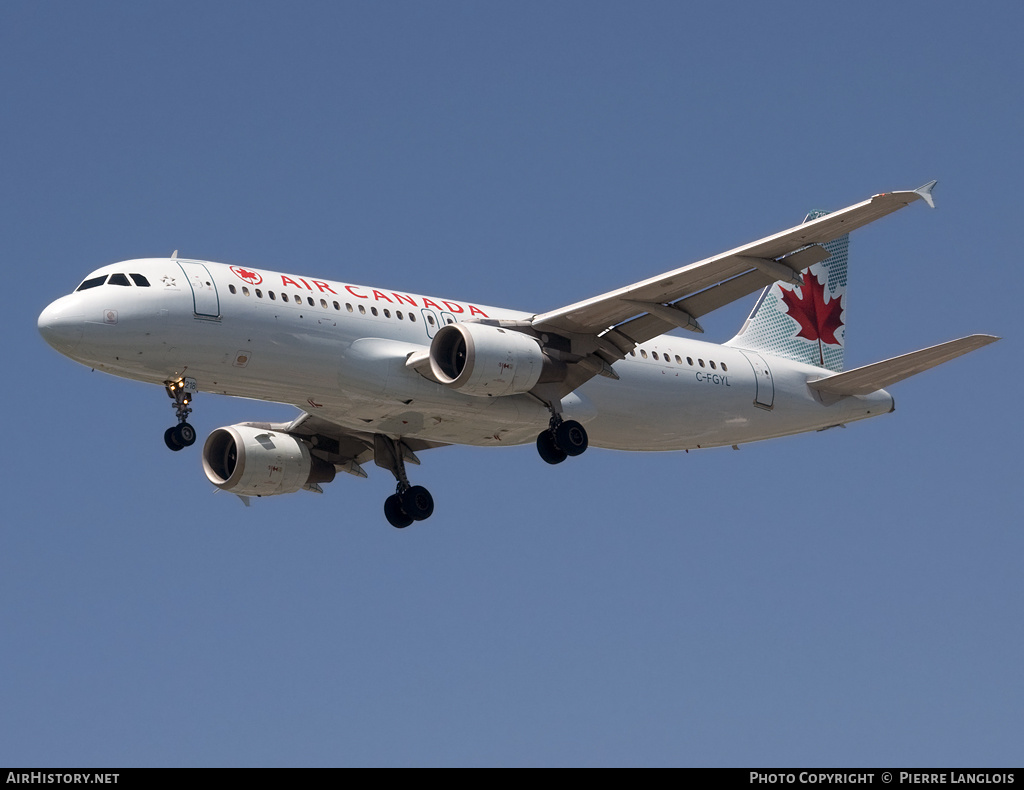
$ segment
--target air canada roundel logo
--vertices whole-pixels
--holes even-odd
[[[242,280],[252,285],[258,285],[262,283],[262,276],[254,271],[237,266],[231,266],[231,271]]]

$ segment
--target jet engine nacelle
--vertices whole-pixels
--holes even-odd
[[[305,443],[286,433],[240,424],[216,429],[210,434],[205,443],[202,454],[204,471],[208,479],[220,489],[244,496],[262,496],[291,493],[311,484],[332,481],[335,475],[334,465],[312,455]]]
[[[481,396],[499,396],[526,393],[542,380],[555,380],[564,374],[564,366],[551,360],[543,351],[540,344],[535,338],[517,331],[477,323],[455,323],[439,328],[432,341],[429,354],[431,371],[438,381],[468,395]]]

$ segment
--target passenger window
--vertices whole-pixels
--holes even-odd
[[[314,307],[315,305],[314,299],[311,297],[307,297],[307,299],[309,306]]]
[[[705,363],[703,359],[698,359],[699,366],[702,368],[706,367],[705,366]]]
[[[337,301],[333,301],[333,306],[336,311],[340,311],[340,305]]]
[[[675,355],[675,361],[676,363],[681,365],[682,364],[682,360],[680,356],[679,355]]]
[[[329,307],[325,299],[320,299],[321,307],[325,309]]]
[[[383,312],[385,318],[390,318],[390,312],[388,309],[384,309]]]
[[[247,287],[243,285],[242,290],[243,295],[247,296],[247,298],[250,294],[250,293]]]
[[[229,284],[229,290],[231,294],[235,294],[237,293],[236,288],[233,284]]]
[[[271,291],[268,291],[268,295],[271,300],[276,300],[275,292]]]
[[[366,313],[365,307],[361,304],[358,307],[359,313],[365,315]]]
[[[258,299],[263,297],[262,291],[259,289],[255,289],[255,293]]]
[[[647,359],[648,357],[647,353],[646,351],[642,349],[641,352],[641,356],[643,359]]]
[[[652,352],[652,356],[655,361],[659,360],[659,357],[658,352]]]
[[[721,363],[721,368],[723,372],[727,372],[728,370],[726,363]]]
[[[130,273],[130,276],[134,282],[136,286],[143,287],[150,287],[150,284],[146,277],[141,274],[135,273]]]
[[[693,364],[693,360],[690,356],[686,358],[688,365],[692,367],[694,363]]]
[[[432,326],[436,323],[435,322],[433,315],[428,314],[427,319],[429,324]]]
[[[108,285],[129,286],[131,285],[126,275],[122,273],[117,273],[111,275],[108,281]]]
[[[414,313],[409,313],[409,320],[414,323],[416,321],[416,317]]]
[[[715,370],[716,368],[716,364],[714,361],[710,361],[709,363],[712,370]]]
[[[378,311],[376,307],[371,307],[371,312],[374,317],[375,315],[375,317],[379,315]]]
[[[396,316],[399,320],[403,320],[403,315],[402,311],[396,311]]]
[[[88,279],[81,284],[75,291],[81,291],[97,287],[101,285],[106,281],[107,275],[104,275],[99,277]]]
[[[289,301],[289,297],[286,293],[282,293],[282,297],[281,297],[283,302],[287,302]]]
[[[346,303],[346,309],[349,313],[353,312],[353,308],[351,304],[350,303]]]

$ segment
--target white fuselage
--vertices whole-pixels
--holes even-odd
[[[79,290],[52,303],[39,318],[40,329],[51,345],[82,364],[124,377],[159,384],[184,377],[194,378],[201,391],[292,404],[348,429],[448,443],[495,446],[532,442],[549,423],[550,413],[541,401],[529,394],[494,397],[469,396],[427,378],[405,364],[409,355],[427,349],[436,330],[445,324],[470,320],[529,321],[529,313],[209,262],[168,259],[145,259],[112,264],[89,275],[124,274],[128,284],[107,284]],[[597,376],[562,400],[564,414],[586,425],[591,445],[622,450],[663,451],[737,444],[833,426],[891,411],[894,403],[885,391],[827,402],[806,384],[830,371],[741,349],[665,334],[643,344],[613,367],[619,379]]]

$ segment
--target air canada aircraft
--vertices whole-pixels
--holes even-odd
[[[292,404],[302,412],[289,423],[248,422],[215,429],[201,449],[204,472],[213,485],[244,498],[321,490],[340,471],[364,478],[369,461],[393,473],[398,485],[383,507],[388,522],[399,529],[430,517],[435,505],[427,488],[410,483],[406,464],[420,464],[417,453],[445,445],[503,446],[534,442],[543,461],[555,465],[593,446],[632,451],[670,451],[727,446],[833,427],[893,411],[894,403],[885,387],[999,339],[977,334],[844,372],[848,233],[920,199],[932,207],[934,181],[916,190],[883,193],[836,212],[811,212],[802,224],[718,255],[559,309],[537,314],[260,269],[178,257],[140,259],[111,264],[90,273],[74,292],[56,300],[39,315],[38,329],[53,349],[93,369],[166,387],[178,420],[163,437],[174,452],[194,444],[197,433],[188,421],[196,392],[206,392]],[[697,340],[703,315],[759,290],[760,295],[739,333],[722,345]]]

